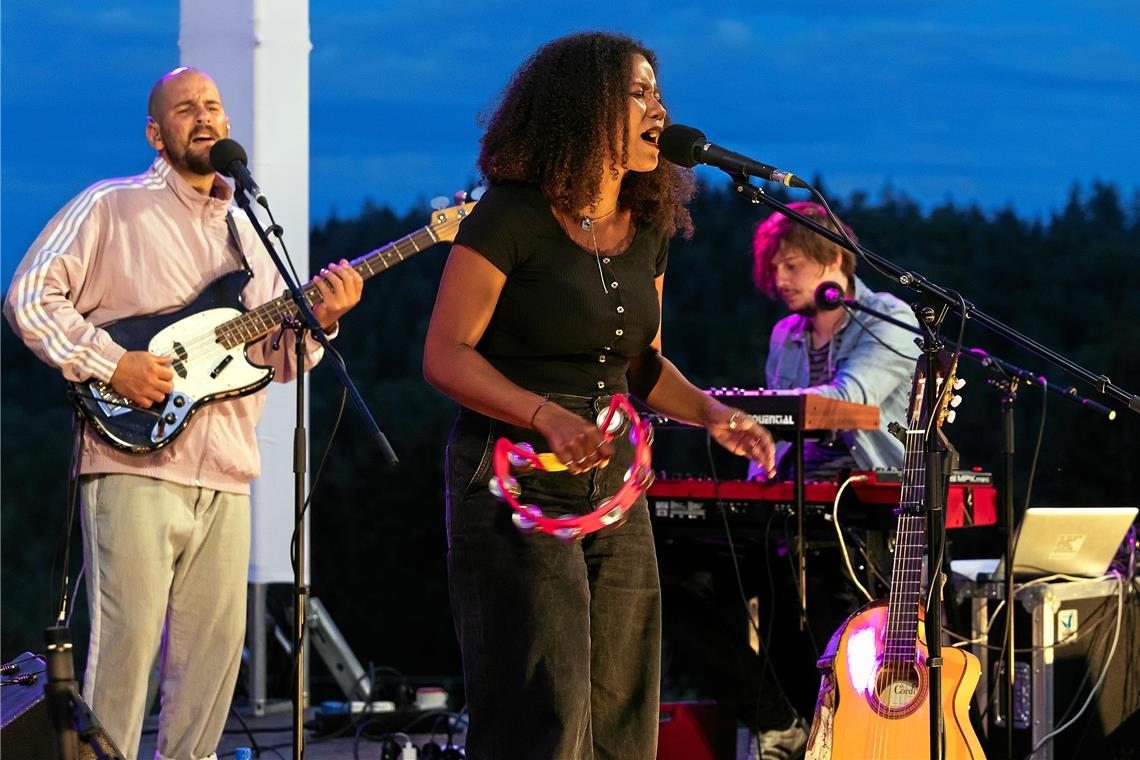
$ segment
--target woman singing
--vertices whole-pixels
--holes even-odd
[[[646,500],[642,495],[623,521],[568,545],[546,535],[520,533],[511,522],[512,511],[488,493],[492,448],[500,436],[556,454],[567,472],[527,474],[522,481],[527,501],[540,505],[545,514],[587,513],[618,490],[631,459],[630,446],[606,442],[595,420],[615,393],[631,393],[668,417],[704,426],[719,444],[771,469],[774,449],[770,433],[741,411],[720,404],[692,385],[661,353],[661,298],[669,238],[679,229],[691,234],[691,220],[684,204],[693,195],[692,175],[659,162],[656,140],[666,123],[653,52],[622,34],[591,33],[566,36],[543,46],[515,72],[486,123],[478,165],[491,186],[458,232],[442,278],[424,349],[425,379],[462,405],[446,450],[450,593],[463,660],[470,723],[465,751],[472,760],[515,758],[602,759],[655,758],[658,721],[661,625],[659,580]]]

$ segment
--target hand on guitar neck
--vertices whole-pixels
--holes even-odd
[[[331,263],[321,270],[320,275],[313,278],[311,284],[316,286],[319,297],[319,301],[314,297],[313,313],[324,330],[330,332],[340,318],[358,304],[361,299],[363,284],[363,279],[347,260],[342,258],[339,263]]]

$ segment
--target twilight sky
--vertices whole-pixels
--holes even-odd
[[[629,33],[656,50],[661,60],[658,76],[674,121],[694,125],[725,147],[807,177],[821,176],[832,198],[861,188],[876,197],[885,186],[928,206],[948,200],[992,210],[1010,205],[1024,215],[1042,215],[1063,205],[1073,182],[1111,181],[1131,200],[1140,183],[1140,13],[1134,0],[959,0],[955,2],[808,0],[794,4],[611,0],[464,3],[453,0],[311,0],[311,208],[314,220],[355,215],[367,198],[403,212],[420,199],[449,194],[476,179],[477,116],[493,99],[513,69],[542,42],[572,31],[601,28]],[[174,0],[2,0],[2,144],[2,288],[34,235],[61,205],[95,180],[141,172],[153,157],[143,135],[146,93],[158,75],[178,65],[178,3]],[[701,175],[718,182],[720,173],[707,168]]]

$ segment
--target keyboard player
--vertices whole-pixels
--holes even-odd
[[[822,282],[838,283],[848,299],[918,327],[911,308],[889,293],[871,291],[855,274],[855,255],[778,212],[758,225],[753,241],[753,282],[761,293],[784,302],[792,314],[779,321],[772,330],[766,366],[766,388],[773,390],[791,390],[880,407],[880,430],[834,430],[818,440],[804,441],[804,476],[806,480],[833,480],[842,469],[902,468],[905,447],[885,429],[892,420],[905,424],[912,377],[919,355],[912,333],[862,312],[852,313],[846,309],[822,310],[816,307],[815,292]],[[795,465],[786,442],[778,445],[776,479],[792,480]],[[830,228],[837,229],[819,204],[799,201],[788,206]],[[763,474],[750,467],[749,478],[763,478]]]

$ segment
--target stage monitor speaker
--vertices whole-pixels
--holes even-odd
[[[37,655],[26,652],[6,665],[0,695],[0,758],[16,760],[55,760],[59,757],[56,736],[44,699],[44,686],[46,679],[46,662]],[[79,760],[98,760],[102,757],[119,759],[123,757],[79,696],[80,707],[89,714],[90,736],[87,743],[81,738],[79,745]],[[95,747],[88,742],[96,742],[102,753],[97,753]]]

